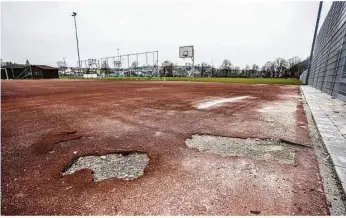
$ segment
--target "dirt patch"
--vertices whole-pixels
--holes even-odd
[[[192,138],[188,138],[185,142],[188,147],[193,148],[197,148],[199,151],[212,153],[221,155],[222,156],[233,156],[250,157],[259,160],[263,160],[282,163],[290,164],[294,164],[296,155],[294,147],[282,142],[274,140],[245,139],[224,137],[205,135],[192,135]]]
[[[91,169],[94,177],[94,181],[96,182],[111,178],[116,178],[125,180],[129,180],[137,178],[144,174],[144,170],[147,165],[149,161],[148,155],[144,153],[133,153],[129,154],[125,153],[118,153],[116,154],[110,154],[102,156],[88,156],[80,157],[71,161],[63,171],[63,176],[72,174],[82,169]]]
[[[74,140],[81,139],[83,136],[79,134],[75,134],[78,132],[75,130],[53,130],[41,136],[42,138],[33,144],[32,145],[32,152],[37,155],[40,155],[45,154],[53,150],[55,145],[60,143],[63,142]]]

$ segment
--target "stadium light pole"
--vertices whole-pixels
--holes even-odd
[[[72,15],[74,18],[75,29],[76,35],[77,48],[78,56],[78,63],[79,71],[81,70],[80,61],[79,45],[78,40],[77,28],[76,21],[76,17],[77,13],[75,12],[73,12]]]
[[[315,45],[315,42],[317,34],[319,23],[321,12],[323,4],[323,1],[320,1],[319,4],[318,12],[316,21],[314,33],[311,49],[309,61],[307,73],[306,78],[305,84],[308,84],[309,79],[311,70],[311,63],[313,59],[313,53]]]

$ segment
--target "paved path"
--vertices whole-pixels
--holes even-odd
[[[331,157],[334,166],[338,176],[342,184],[345,194],[346,192],[346,103],[340,100],[332,98],[331,96],[316,89],[310,86],[301,86],[302,93],[303,93],[311,111],[314,120],[320,133],[322,139]]]

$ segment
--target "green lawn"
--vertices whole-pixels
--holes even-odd
[[[101,78],[89,79],[90,80],[140,80],[163,81],[182,81],[205,82],[210,82],[233,83],[237,83],[260,84],[271,84],[292,85],[300,85],[303,83],[299,80],[294,78],[287,78],[289,79],[281,78],[216,78],[198,77],[194,78],[190,77],[105,77]],[[75,79],[72,77],[63,77],[63,76],[59,78],[62,79]],[[83,79],[82,77],[78,77],[78,79]]]

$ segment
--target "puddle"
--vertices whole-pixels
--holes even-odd
[[[148,155],[145,153],[139,153],[122,153],[110,154],[102,156],[88,156],[80,157],[71,161],[66,167],[63,172],[63,175],[67,175],[72,174],[79,170],[84,169],[90,169],[93,171],[94,181],[96,182],[104,180],[110,178],[116,178],[126,180],[136,179],[144,174],[144,168],[148,165],[149,159]]]
[[[237,102],[244,99],[251,97],[249,96],[241,96],[237,97],[229,98],[224,98],[220,99],[212,100],[198,104],[196,107],[198,109],[206,109],[212,107],[216,107],[221,105],[225,103],[236,102]]]
[[[186,145],[191,148],[195,148],[202,152],[212,153],[220,155],[224,157],[231,156],[236,156],[249,157],[258,160],[263,160],[280,163],[290,164],[294,164],[296,155],[294,147],[285,143],[273,140],[244,139],[224,137],[205,135],[192,135],[192,137],[185,140]]]

